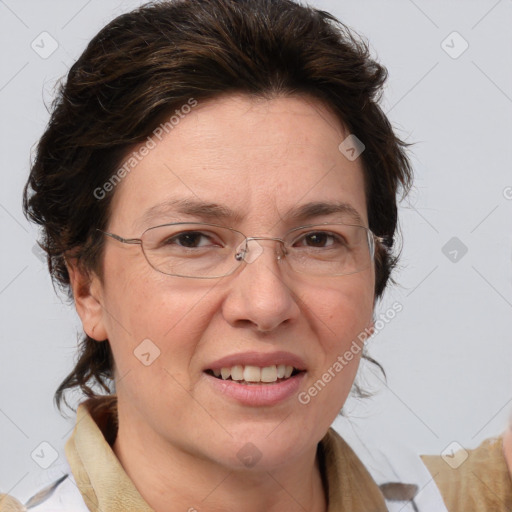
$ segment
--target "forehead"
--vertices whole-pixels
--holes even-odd
[[[204,203],[220,207],[232,214],[232,222],[244,222],[249,218],[259,219],[262,223],[275,223],[276,217],[284,217],[308,204],[325,202],[350,205],[366,222],[366,202],[361,158],[351,162],[337,148],[348,134],[335,115],[316,100],[305,97],[282,97],[269,100],[257,99],[245,96],[227,96],[197,105],[187,113],[174,117],[172,128],[159,139],[153,135],[151,146],[117,186],[113,199],[111,225],[133,230],[148,227],[159,219],[173,221],[183,213],[183,209],[173,209],[173,205],[198,204]],[[133,150],[140,154],[144,144]]]

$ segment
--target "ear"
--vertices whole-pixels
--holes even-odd
[[[105,341],[108,337],[104,322],[103,293],[103,287],[99,278],[93,273],[88,271],[78,264],[76,258],[66,258],[66,265],[70,279],[70,284],[73,294],[76,310],[81,320],[84,330],[88,336],[98,341]]]

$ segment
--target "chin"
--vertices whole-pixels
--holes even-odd
[[[279,424],[273,423],[242,425],[233,430],[229,430],[232,435],[229,442],[222,447],[222,452],[216,460],[223,459],[225,464],[234,470],[271,471],[292,463],[295,459],[306,455],[308,451],[315,452],[317,442],[312,433],[300,427],[300,423],[294,421],[295,425],[283,426],[286,421]]]

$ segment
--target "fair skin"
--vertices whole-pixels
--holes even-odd
[[[248,352],[270,356],[280,350],[299,358],[305,365],[297,392],[307,391],[372,322],[375,277],[373,266],[349,276],[315,277],[295,273],[275,259],[274,242],[262,242],[263,252],[253,263],[243,264],[233,275],[221,279],[203,280],[168,276],[152,269],[139,247],[105,238],[102,281],[69,265],[76,306],[86,332],[97,341],[108,339],[114,355],[120,429],[113,450],[144,499],[157,512],[185,510],[234,511],[242,507],[245,512],[276,511],[326,511],[326,501],[316,457],[317,446],[346,400],[358,368],[360,352],[306,405],[294,395],[270,405],[248,405],[222,393],[205,370],[219,358]],[[347,134],[336,117],[316,100],[300,97],[282,97],[266,101],[233,95],[200,104],[182,119],[116,187],[108,230],[125,238],[139,237],[146,228],[169,222],[216,222],[240,230],[248,236],[281,236],[294,226],[326,222],[354,222],[353,216],[339,212],[298,220],[291,219],[289,212],[311,202],[347,202],[368,226],[361,159],[349,162],[337,148]],[[170,209],[147,221],[140,220],[146,210],[171,198],[215,203],[229,209],[233,215],[221,220]],[[148,337],[161,353],[148,367],[133,355],[138,345]],[[243,446],[262,455],[255,465],[247,468],[237,455]]]

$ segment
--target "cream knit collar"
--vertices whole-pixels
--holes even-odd
[[[112,427],[117,421],[115,396],[86,401],[78,407],[76,426],[65,447],[66,455],[79,490],[88,508],[93,512],[154,512],[142,497],[124,470],[107,440],[113,441]],[[334,430],[330,429],[319,445],[319,453],[321,465],[328,487],[328,512],[387,512],[383,494],[366,469],[346,442]]]

